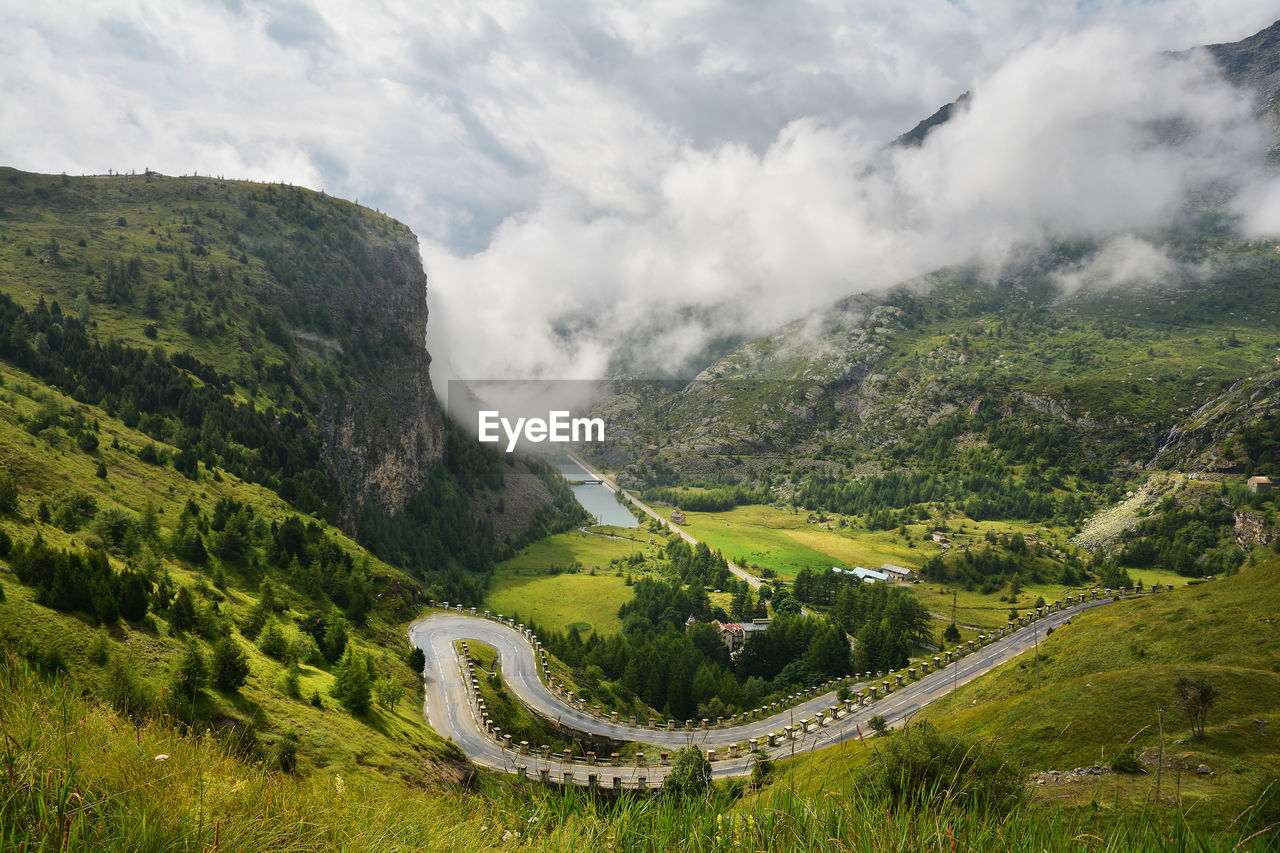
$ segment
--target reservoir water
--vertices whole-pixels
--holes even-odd
[[[550,461],[564,478],[569,481],[576,499],[595,519],[597,524],[611,525],[621,527],[638,527],[639,523],[627,507],[619,503],[613,492],[602,483],[591,478],[590,474],[573,460],[567,457],[556,457]]]

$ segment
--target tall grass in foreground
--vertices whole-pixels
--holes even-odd
[[[415,790],[390,782],[348,780],[320,770],[300,779],[238,761],[214,736],[182,734],[163,719],[136,725],[102,705],[90,705],[60,681],[49,682],[16,658],[0,653],[0,722],[4,743],[0,773],[0,849],[173,851],[276,850],[465,851],[491,849],[581,851],[983,851],[1006,850],[1190,851],[1231,850],[1250,834],[1242,824],[1217,833],[1186,824],[1179,816],[1138,811],[1103,814],[1022,804],[1003,816],[948,804],[934,810],[893,811],[867,795],[801,794],[781,786],[746,801],[720,793],[696,802],[657,797],[627,797],[609,803],[573,789],[560,791],[490,779],[477,792]],[[1237,849],[1262,851],[1266,835],[1246,841]]]

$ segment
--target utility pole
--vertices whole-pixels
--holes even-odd
[[[953,699],[958,691],[958,680],[959,656],[955,655],[955,665],[953,669]],[[956,601],[957,591],[954,588],[953,590],[952,626],[956,626]]]
[[[1163,725],[1165,710],[1165,706],[1159,706],[1159,740],[1156,787],[1156,802],[1159,803],[1160,799],[1161,773],[1162,775],[1163,761],[1164,731]]]
[[[1041,688],[1041,678],[1038,653],[1038,622],[1033,621],[1033,636],[1035,643],[1035,661],[1037,681],[1037,689]]]

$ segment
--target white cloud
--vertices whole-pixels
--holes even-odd
[[[627,335],[643,335],[663,360],[678,360],[721,332],[764,331],[837,298],[971,256],[997,260],[1014,246],[1065,233],[1108,238],[1113,232],[1154,227],[1169,218],[1188,189],[1208,178],[1261,186],[1252,169],[1258,141],[1246,107],[1197,63],[1170,66],[1151,59],[1160,50],[1242,38],[1280,17],[1280,4],[1255,0],[1109,4],[838,0],[741,4],[679,0],[587,3],[447,2],[168,3],[127,0],[61,5],[57,15],[20,0],[0,2],[0,161],[23,168],[70,173],[141,169],[291,181],[375,205],[409,223],[421,236],[432,284],[430,344],[440,372],[468,376],[598,374]],[[976,91],[970,110],[920,148],[884,154],[882,144],[968,88]],[[1239,203],[1249,226],[1262,234],[1280,227],[1278,194],[1254,190]],[[1176,116],[1190,136],[1177,151],[1152,143],[1151,127]]]
[[[1108,241],[1099,251],[1078,263],[1057,271],[1053,275],[1060,288],[1068,294],[1084,289],[1098,290],[1120,285],[1148,285],[1169,283],[1179,270],[1178,264],[1161,248],[1127,233]]]

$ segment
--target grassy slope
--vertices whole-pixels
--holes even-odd
[[[269,184],[198,177],[174,178],[142,175],[63,179],[0,167],[0,289],[27,306],[40,294],[49,302],[58,301],[65,313],[85,309],[103,340],[111,336],[125,344],[148,348],[159,342],[171,351],[182,351],[252,384],[251,353],[269,364],[285,361],[285,351],[265,337],[254,310],[288,305],[290,293],[269,274],[262,250],[274,241],[292,237],[328,217],[355,231],[371,246],[414,239],[405,226],[382,214],[305,190]],[[141,260],[142,282],[130,304],[109,304],[102,296],[108,260],[136,256]],[[182,321],[188,305],[201,310],[209,321],[206,334],[192,334]],[[179,257],[188,257],[199,272],[196,288],[183,288]],[[146,289],[154,288],[158,305],[153,317],[142,318]],[[153,319],[159,327],[157,340],[147,339],[141,319]],[[218,280],[209,279],[210,267],[220,272]],[[95,295],[86,302],[81,299],[87,288]],[[50,252],[51,240],[60,246],[56,254]]]
[[[631,598],[631,588],[625,584],[625,573],[637,577],[654,570],[658,554],[665,540],[638,529],[599,528],[627,540],[576,530],[553,535],[533,543],[502,564],[495,573],[485,598],[485,606],[494,612],[519,615],[549,629],[563,631],[576,624],[579,630],[607,634],[620,632],[621,623],[617,616],[618,608]],[[576,564],[587,569],[582,572],[553,572]],[[642,564],[625,564],[637,552],[645,558]]]
[[[524,619],[532,619],[540,626],[557,631],[565,631],[575,624],[580,632],[594,631],[603,634],[615,634],[622,629],[617,609],[632,598],[631,588],[612,571],[597,573],[549,574],[538,570],[500,569],[495,575],[486,598],[487,607],[497,613],[508,615],[517,614]]]
[[[292,513],[274,493],[226,474],[192,483],[172,468],[144,464],[134,454],[151,440],[93,407],[82,405],[40,386],[13,368],[3,368],[4,387],[0,394],[0,446],[3,470],[16,476],[21,490],[19,516],[5,519],[2,526],[17,541],[28,541],[38,533],[56,547],[80,547],[97,539],[89,529],[70,534],[35,519],[37,501],[69,486],[93,495],[100,512],[114,507],[136,517],[149,501],[158,508],[163,538],[189,498],[208,511],[219,498],[228,497],[250,504],[264,518],[280,520]],[[392,712],[377,708],[363,721],[353,719],[326,694],[333,678],[328,671],[302,665],[301,686],[304,698],[319,690],[326,707],[323,711],[284,696],[277,687],[285,670],[239,636],[253,669],[248,683],[238,694],[208,692],[199,705],[204,716],[257,725],[269,743],[290,727],[302,733],[301,751],[306,764],[352,772],[364,768],[417,781],[425,780],[425,763],[455,760],[457,753],[427,726],[410,698]],[[77,617],[53,611],[32,602],[33,591],[19,585],[11,575],[2,574],[6,600],[0,604],[0,633],[11,641],[42,652],[55,651],[77,682],[91,689],[103,682],[103,671],[88,659],[88,649],[99,631]],[[155,695],[168,686],[169,674],[185,647],[185,640],[172,636],[163,618],[152,615],[150,625],[127,626],[123,621],[107,631],[114,648],[124,653],[148,693]],[[256,580],[228,566],[226,592],[212,589],[205,574],[147,549],[141,558],[153,557],[180,584],[198,589],[197,603],[218,599],[221,612],[236,622],[256,604]],[[50,400],[100,422],[100,449],[93,455],[82,453],[60,429],[33,436],[20,427],[20,418]],[[374,612],[357,644],[380,661],[378,669],[401,680],[412,697],[418,688],[411,673],[399,660],[406,647],[400,625],[389,612]],[[290,606],[281,623],[287,637],[297,636],[293,622],[315,605],[282,588],[281,595]],[[406,581],[399,572],[370,557],[371,576],[389,592]],[[334,528],[330,533],[346,549],[363,559],[364,551]],[[106,480],[93,475],[99,459],[108,467]],[[118,570],[129,561],[117,553],[112,561]],[[399,601],[393,592],[386,601]]]
[[[623,541],[607,536],[577,530],[573,530],[544,538],[525,547],[518,554],[502,563],[501,567],[525,569],[565,568],[576,562],[584,567],[604,567],[615,561],[623,560],[638,552],[651,556],[654,550],[649,544],[649,539],[654,538],[658,546],[664,543],[663,537],[633,530],[634,540]]]
[[[1275,558],[1218,581],[1089,611],[1040,643],[1041,687],[1037,688],[1034,652],[1029,652],[928,708],[921,716],[946,727],[997,740],[1011,756],[1035,770],[1105,763],[1130,742],[1150,759],[1158,742],[1158,708],[1165,704],[1166,755],[1186,769],[1166,771],[1161,796],[1167,802],[1176,791],[1201,819],[1220,826],[1240,814],[1263,771],[1274,768],[1280,737],[1274,725],[1258,727],[1254,719],[1275,720],[1280,709],[1280,561]],[[783,784],[805,792],[846,789],[858,765],[867,759],[876,742],[870,740],[834,752],[798,759],[785,771]],[[1109,775],[1082,785],[1038,788],[1038,796],[1072,806],[1100,802],[1111,812],[1118,806],[1135,806],[1152,797],[1155,773],[1137,776]],[[1172,683],[1182,675],[1204,675],[1221,690],[1203,741],[1192,741],[1186,720],[1173,708]],[[1193,772],[1200,762],[1212,767],[1215,776],[1198,776]]]
[[[507,781],[485,781],[476,793],[420,791],[374,779],[350,779],[335,771],[290,778],[233,759],[216,739],[181,735],[162,721],[134,728],[102,706],[90,704],[73,689],[38,678],[19,660],[0,656],[0,714],[7,742],[4,771],[18,784],[0,788],[0,847],[73,851],[207,849],[228,850],[386,851],[524,849],[534,851],[774,851],[995,850],[1078,851],[1085,836],[1099,849],[1260,849],[1236,843],[1249,832],[1242,828],[1190,829],[1142,810],[1078,809],[1041,802],[997,821],[973,812],[928,811],[895,815],[856,795],[839,794],[842,772],[820,767],[821,784],[812,793],[801,790],[793,775],[735,806],[724,797],[684,802],[670,798],[624,799],[612,806],[573,791],[562,793]]]

